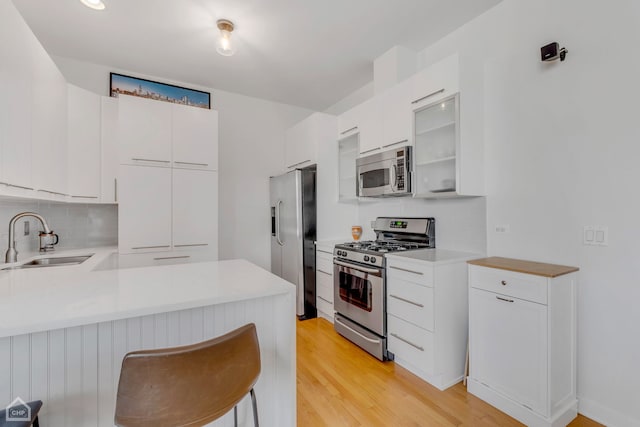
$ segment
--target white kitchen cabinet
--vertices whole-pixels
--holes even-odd
[[[383,144],[382,133],[382,100],[377,96],[366,101],[359,106],[360,110],[360,124],[358,128],[359,132],[359,145],[360,155],[365,155],[372,154],[380,150]]]
[[[118,100],[118,135],[120,164],[127,164],[150,165],[162,167],[170,167],[172,156],[172,103],[125,95],[119,95]]]
[[[335,116],[322,113],[313,113],[308,117],[287,130],[285,133],[285,169],[290,170],[298,168],[302,168],[316,163],[318,145],[335,142],[335,137],[337,122]]]
[[[218,173],[213,171],[178,169],[172,169],[173,174],[172,189],[172,199],[173,248],[177,250],[200,250],[212,253],[212,259],[217,259],[218,247]]]
[[[470,301],[470,359],[469,392],[477,396],[529,426],[565,426],[577,415],[576,384],[576,268],[493,257],[470,262],[469,271]]]
[[[172,143],[173,163],[174,167],[218,170],[218,112],[214,110],[174,104],[172,120]]]
[[[339,140],[338,145],[338,201],[353,201],[357,200],[356,160],[359,153],[359,133],[353,133],[351,135]]]
[[[388,350],[395,355],[395,362],[404,367],[441,390],[448,388],[463,379],[467,347],[468,317],[467,260],[478,257],[472,254],[436,249],[413,251],[400,255],[388,255],[387,260],[387,330]]]
[[[166,251],[171,250],[172,240],[172,171],[168,168],[126,165],[121,165],[119,169],[118,194],[119,201],[118,218],[118,231],[119,253],[127,253]]]
[[[43,198],[51,198],[55,200],[65,200],[68,194],[67,179],[67,87],[66,81],[50,57],[45,54],[34,57],[34,76],[32,92],[32,141],[31,148],[33,185]]]
[[[68,89],[68,191],[73,201],[86,202],[96,202],[100,201],[101,185],[101,100],[99,95],[69,84]]]
[[[324,318],[333,323],[334,319],[334,291],[333,268],[333,253],[319,246],[316,249],[316,304],[318,316]]]
[[[459,59],[456,53],[424,69],[417,73],[408,80],[413,95],[411,103],[413,109],[419,109],[434,102],[450,97],[460,91],[459,82]]]
[[[413,87],[408,79],[389,89],[380,95],[381,101],[381,115],[380,119],[382,123],[382,150],[412,145],[411,124],[412,110],[411,105],[411,101],[413,94]]]
[[[118,174],[119,168],[118,145],[118,133],[117,129],[118,123],[118,99],[111,97],[101,97],[101,201],[104,203],[118,203]]]

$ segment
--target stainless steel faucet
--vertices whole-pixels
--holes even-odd
[[[17,257],[18,253],[15,247],[15,223],[20,219],[29,216],[33,217],[37,219],[41,222],[44,229],[45,233],[52,233],[45,219],[40,215],[36,213],[30,212],[23,212],[16,215],[10,220],[9,227],[9,244],[8,249],[5,256],[5,263],[12,263],[17,262]]]

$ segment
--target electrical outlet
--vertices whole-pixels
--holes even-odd
[[[28,236],[30,233],[30,222],[28,221],[24,221],[24,236]]]
[[[510,231],[510,225],[506,224],[502,224],[504,225],[496,225],[495,228],[495,232],[498,233],[509,233]]]

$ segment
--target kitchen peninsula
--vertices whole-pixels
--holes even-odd
[[[112,426],[116,392],[122,358],[128,351],[184,345],[216,337],[251,321],[256,324],[261,349],[262,369],[256,390],[261,425],[269,426],[295,426],[295,287],[245,260],[234,260],[133,268],[100,269],[116,249],[103,249],[60,252],[54,256],[95,254],[80,265],[0,271],[0,401],[11,401],[17,397],[27,400],[41,400],[45,403],[39,417],[45,426]],[[239,407],[239,424],[251,423],[250,406],[244,400]],[[211,425],[224,425],[231,413]]]

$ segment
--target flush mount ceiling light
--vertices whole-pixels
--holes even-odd
[[[104,10],[105,8],[105,4],[100,0],[80,0],[84,5],[92,9],[97,10]]]
[[[217,21],[217,26],[220,31],[220,34],[217,43],[216,49],[218,53],[224,56],[231,56],[235,54],[236,50],[232,42],[231,38],[231,34],[234,29],[234,24],[230,21],[225,19],[221,19]]]

